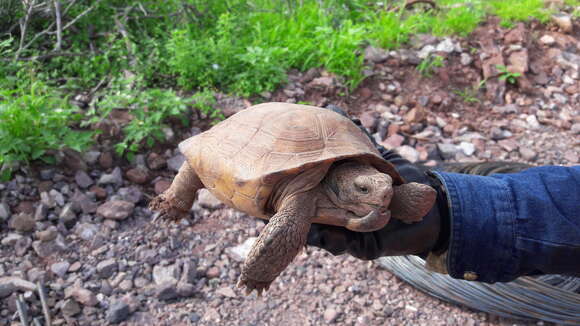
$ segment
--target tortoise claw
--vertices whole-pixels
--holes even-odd
[[[251,294],[255,289],[258,297],[262,297],[262,294],[268,290],[270,288],[271,282],[266,282],[256,281],[252,280],[241,277],[240,278],[238,282],[236,287],[241,288],[245,287],[244,293],[247,295]]]
[[[166,198],[165,194],[161,194],[152,200],[149,205],[149,210],[157,212],[151,222],[156,224],[162,222],[178,222],[182,219],[188,217],[189,211],[185,211],[178,208],[171,204],[171,202]]]

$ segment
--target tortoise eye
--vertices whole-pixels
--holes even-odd
[[[368,188],[364,186],[358,186],[358,189],[361,193],[366,194],[368,193]]]

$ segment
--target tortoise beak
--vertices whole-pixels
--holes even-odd
[[[389,221],[391,217],[391,212],[383,207],[373,209],[373,210],[366,215],[360,218],[351,218],[347,221],[346,228],[353,231],[360,232],[370,232],[378,230],[384,227]]]

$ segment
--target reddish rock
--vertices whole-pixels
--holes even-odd
[[[523,43],[525,39],[525,36],[527,32],[523,23],[518,23],[514,28],[507,33],[506,33],[504,37],[504,41],[508,44],[510,44]]]
[[[421,107],[416,107],[412,109],[404,116],[404,120],[407,124],[416,123],[420,123],[424,121],[427,115],[425,109]]]
[[[97,210],[97,214],[105,218],[110,219],[117,220],[121,220],[125,219],[132,214],[135,206],[133,203],[121,200],[113,200],[103,204],[99,206]]]
[[[89,191],[93,192],[99,200],[100,199],[105,199],[107,196],[108,195],[105,189],[99,186],[98,186],[94,185],[96,186],[92,186]]]
[[[162,156],[158,154],[153,152],[148,155],[147,160],[147,164],[150,169],[155,170],[161,169],[166,166],[166,159]]]
[[[398,134],[393,134],[395,135],[390,136],[385,140],[382,143],[382,145],[389,149],[397,148],[397,147],[401,146],[405,139],[406,138]]]
[[[518,142],[513,139],[504,139],[499,141],[498,140],[498,144],[505,150],[509,152],[511,152],[519,148]]]
[[[112,153],[108,152],[103,152],[99,157],[98,162],[99,160],[99,164],[102,168],[107,169],[111,168],[113,165],[113,157]]]
[[[15,212],[17,213],[34,214],[35,212],[34,203],[30,201],[21,201],[14,209]]]
[[[138,167],[139,168],[134,168],[127,171],[126,174],[127,179],[134,183],[141,184],[143,184],[147,182],[149,178],[149,174],[148,170],[144,168]]]

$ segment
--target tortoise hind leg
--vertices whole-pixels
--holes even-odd
[[[260,296],[262,291],[268,289],[271,283],[290,263],[305,245],[307,236],[311,223],[312,215],[307,206],[314,206],[306,204],[309,201],[297,200],[300,196],[296,196],[285,202],[279,210],[270,220],[252,247],[247,257],[243,266],[241,275],[238,282],[238,287],[246,286],[246,294],[251,293],[255,289]]]
[[[195,172],[186,161],[183,164],[168,190],[154,198],[149,205],[150,209],[159,213],[155,220],[172,221],[178,221],[187,216],[193,204],[198,190],[204,187],[201,181]]]

